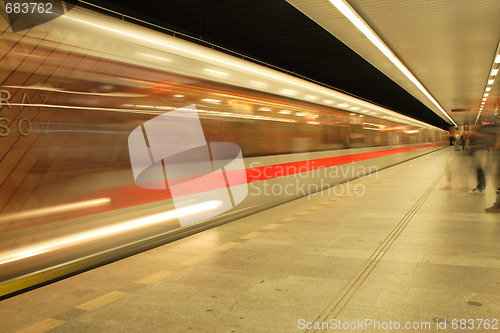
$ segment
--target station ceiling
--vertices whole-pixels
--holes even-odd
[[[288,71],[292,74],[313,80],[447,130],[451,123],[427,97],[412,83],[327,0],[171,0],[162,2],[153,0],[130,1],[108,0],[84,0],[91,3],[204,40]],[[494,0],[385,1],[348,0],[349,4],[422,84],[457,124],[474,123],[500,40],[500,1]],[[500,85],[496,79],[482,116],[491,115],[499,103]]]

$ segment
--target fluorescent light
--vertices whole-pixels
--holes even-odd
[[[500,63],[500,55],[497,55],[494,62],[496,63]]]
[[[324,103],[328,104],[332,104],[333,102],[330,100],[324,100]]]
[[[455,126],[459,126],[455,122],[417,79],[392,52],[383,42],[351,7],[345,0],[329,0],[336,8],[360,30],[384,55],[413,83]]]
[[[337,105],[340,107],[347,107],[350,105],[348,104],[342,103]]]
[[[282,94],[289,95],[294,95],[296,92],[292,90],[288,89],[282,89],[281,92]]]
[[[212,73],[220,75],[227,76],[228,74],[223,72],[211,69],[209,69],[205,68],[204,70]]]
[[[489,92],[491,89],[491,87],[488,87],[484,90],[487,92]]]
[[[215,103],[217,104],[222,102],[220,100],[210,99],[203,99],[201,100],[207,102],[211,103]]]
[[[355,111],[361,109],[358,107],[352,107],[351,110]]]
[[[268,112],[272,111],[272,109],[268,107],[261,107],[257,109],[260,111],[264,111]]]
[[[483,93],[485,94],[482,96],[487,97],[489,96],[489,93]]]
[[[494,79],[490,79],[489,81],[488,79],[488,85],[492,85],[494,83]]]
[[[277,113],[284,114],[291,114],[291,111],[286,110],[282,110]]]
[[[137,53],[137,54],[143,56],[151,58],[158,60],[169,62],[173,61],[172,60],[167,58],[156,56],[144,53],[138,52]]]
[[[181,98],[185,96],[181,94],[177,94],[172,97]]]
[[[494,76],[498,73],[499,69],[492,69],[491,74],[489,75]]]
[[[483,98],[482,101],[486,101],[487,99],[488,98]]]
[[[267,85],[267,84],[262,82],[251,80],[250,82],[254,85],[261,87],[266,87]]]
[[[126,37],[130,39],[138,40],[158,45],[165,48],[182,52],[184,54],[198,58],[202,58],[208,62],[215,62],[222,65],[254,74],[287,84],[287,85],[302,88],[331,97],[343,99],[349,101],[354,101],[364,106],[366,103],[358,101],[351,97],[342,97],[336,92],[332,92],[328,89],[322,87],[318,87],[310,83],[304,83],[300,80],[295,78],[289,78],[280,74],[275,74],[267,69],[258,69],[236,62],[225,60],[209,54],[200,53],[199,50],[193,50],[156,39],[151,39],[145,36],[129,32],[125,29],[118,29],[107,26],[94,23],[79,19],[66,15],[61,18],[78,22],[101,29],[109,31]],[[406,120],[416,122],[422,127],[437,129],[436,127],[420,121],[414,120],[413,118],[405,117]],[[440,108],[440,109],[456,126],[456,123]],[[434,104],[439,105],[435,100],[431,100]],[[45,108],[46,105],[39,104]],[[60,107],[58,106],[50,106],[53,107]]]
[[[310,95],[306,95],[305,98],[307,99],[314,100],[317,98],[314,96]]]
[[[294,115],[302,117],[307,116],[305,115],[307,114],[298,112]]]

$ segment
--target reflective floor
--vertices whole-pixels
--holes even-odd
[[[495,201],[491,173],[494,169],[485,156],[487,186],[485,194],[472,194],[470,189],[476,185],[472,158],[465,152],[448,148],[381,171],[377,173],[215,228],[11,298],[0,302],[0,326],[4,332],[303,332],[391,332],[404,329],[417,332],[458,332],[462,324],[462,332],[494,332],[500,329],[500,215],[483,211]]]

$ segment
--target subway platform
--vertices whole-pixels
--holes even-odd
[[[475,175],[469,153],[446,148],[338,186],[332,190],[305,197],[33,290],[0,302],[2,332],[397,332],[500,332],[500,214],[483,212],[494,202],[494,188],[491,170],[487,171],[487,188],[485,194],[472,194],[470,188],[475,187]],[[446,187],[447,180],[451,180],[451,189]]]

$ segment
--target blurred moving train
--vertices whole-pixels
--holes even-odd
[[[443,147],[448,141],[448,132],[328,88],[168,35],[85,9],[75,7],[65,14],[30,29],[12,32],[7,21],[0,17],[0,296],[115,259],[326,188]],[[154,180],[164,185],[147,187],[138,183],[133,168],[131,135],[144,132],[144,152],[157,167]],[[168,114],[173,115],[180,110],[189,110],[190,121],[182,121],[182,112],[165,126],[168,138],[162,145],[162,130],[157,129],[155,146],[183,153],[183,159],[170,162],[154,152],[145,131],[149,121]],[[174,165],[181,176],[168,178],[166,164]],[[191,183],[184,192],[172,191],[173,185]],[[231,149],[220,145],[218,154],[211,143],[232,143]],[[181,147],[197,145],[207,146],[200,151]],[[211,172],[215,178],[206,182],[202,176]],[[217,210],[228,197],[232,203]],[[138,168],[143,170],[147,161],[138,161]],[[221,190],[230,194],[217,201]],[[184,215],[193,217],[186,223],[180,221]],[[185,169],[189,179],[180,179]],[[180,210],[175,199],[183,205]]]

